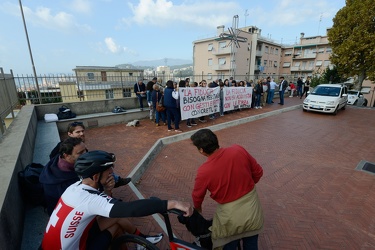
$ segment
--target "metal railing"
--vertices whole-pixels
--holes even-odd
[[[40,91],[38,94],[35,82],[35,77],[30,75],[14,76],[12,81],[14,86],[13,89],[17,93],[19,104],[24,105],[28,103],[35,104],[39,104],[39,95],[42,102],[43,103],[70,102],[96,100],[114,99],[135,96],[134,91],[134,84],[139,80],[135,77],[131,76],[126,77],[108,76],[103,80],[101,77],[88,79],[87,77],[81,78],[71,75],[60,74],[62,75],[46,75],[37,77]],[[229,75],[219,73],[215,75],[206,74],[187,76],[166,75],[158,77],[158,81],[161,86],[165,86],[166,80],[171,80],[178,83],[182,79],[189,77],[191,81],[199,83],[203,80],[210,82],[217,79],[230,79]],[[269,75],[261,73],[256,75],[239,75],[234,77],[238,81],[243,80],[247,81],[252,80],[256,81],[258,79],[265,78]],[[289,76],[283,75],[290,80],[294,80],[295,76]],[[148,76],[149,79],[144,79],[144,85],[154,76]],[[278,79],[279,75],[271,75],[273,79]]]

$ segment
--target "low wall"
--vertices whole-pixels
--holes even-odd
[[[34,105],[27,105],[22,108],[20,112],[6,131],[0,142],[0,170],[1,168],[0,177],[0,228],[0,249],[20,249],[25,210],[25,205],[22,199],[18,184],[18,180],[17,173],[27,165],[33,161],[33,155],[37,125],[37,117]]]
[[[137,97],[126,97],[128,98],[116,99],[101,100],[93,101],[88,101],[65,103],[55,103],[41,104],[36,106],[37,114],[37,120],[44,120],[44,115],[53,113],[57,114],[59,109],[63,104],[69,107],[71,111],[77,114],[77,116],[84,115],[99,113],[111,112],[115,106],[120,106],[125,108],[126,110],[131,109],[139,108],[139,102]],[[147,102],[144,97],[143,102],[145,108],[148,107]]]

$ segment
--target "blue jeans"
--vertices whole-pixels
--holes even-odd
[[[159,124],[160,118],[161,116],[161,120],[163,121],[164,124],[166,122],[165,111],[161,112],[157,111],[155,107],[155,114],[156,124]]]
[[[140,94],[136,94],[137,97],[139,101],[140,107],[142,110],[143,108],[143,100],[144,96],[143,98]]]
[[[247,237],[242,239],[243,243],[243,245],[242,249],[245,250],[257,250],[258,248],[258,235],[253,235],[255,236]],[[225,245],[224,246],[223,250],[236,250],[239,243],[239,240],[235,240]]]
[[[267,103],[270,104],[272,103],[274,96],[275,89],[274,91],[274,89],[270,89],[268,96],[268,98]]]
[[[302,86],[298,86],[297,89],[297,96],[301,97],[302,95]]]
[[[284,103],[284,94],[285,90],[281,90],[283,91],[279,91],[280,103],[281,104],[283,105]]]
[[[261,98],[261,94],[260,93],[258,94],[259,93],[256,94],[255,107],[260,107],[261,105],[260,106]]]

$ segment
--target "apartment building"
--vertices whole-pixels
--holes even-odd
[[[299,77],[305,78],[314,74],[321,74],[327,67],[331,66],[330,57],[332,50],[329,44],[327,36],[320,36],[304,37],[305,33],[301,33],[300,40],[298,44],[287,46],[283,46],[282,51],[281,66],[279,71],[281,75],[291,75],[295,80]]]
[[[281,75],[285,76],[291,80],[297,79],[300,76],[304,78],[315,73],[323,72],[326,67],[330,66],[329,57],[331,53],[331,49],[328,44],[328,40],[327,36],[304,37],[302,33],[298,44],[290,45],[281,44],[271,39],[263,37],[260,29],[254,26],[249,26],[238,29],[237,35],[241,38],[237,47],[232,38],[236,38],[224,30],[224,26],[219,26],[215,37],[198,40],[193,42],[193,59],[194,75],[200,75],[208,80],[215,78],[228,78],[233,75],[236,79],[247,80],[254,80],[263,77],[271,76],[277,78]]]
[[[76,82],[66,82],[60,83],[61,96],[63,96],[63,101],[65,102],[101,100],[128,97],[134,95],[133,91],[133,87],[137,80],[144,77],[144,72],[140,69],[136,69],[112,67],[90,66],[77,66],[73,70],[76,76]]]

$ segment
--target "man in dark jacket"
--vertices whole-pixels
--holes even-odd
[[[146,87],[144,83],[143,84],[143,79],[139,79],[137,83],[135,83],[134,88],[134,92],[139,100],[140,106],[141,111],[143,111],[143,98],[147,97],[146,96]]]
[[[79,156],[87,151],[85,145],[80,138],[69,137],[69,138],[62,142],[60,146],[60,150],[58,155],[51,159],[44,168],[39,178],[40,181],[43,185],[48,214],[50,215],[55,207],[61,195],[66,189],[68,187],[79,180],[78,176],[74,171],[74,164],[76,160]]]
[[[277,104],[284,105],[284,95],[285,91],[288,86],[289,85],[287,79],[286,81],[282,75],[280,78],[279,90],[279,94],[280,102]]]
[[[166,107],[167,119],[168,131],[172,131],[173,129],[171,125],[172,117],[174,118],[175,130],[175,132],[183,132],[179,129],[180,115],[179,111],[177,107],[178,94],[178,90],[174,89],[173,85],[173,81],[169,80],[166,84],[166,88],[164,91],[164,106]]]

